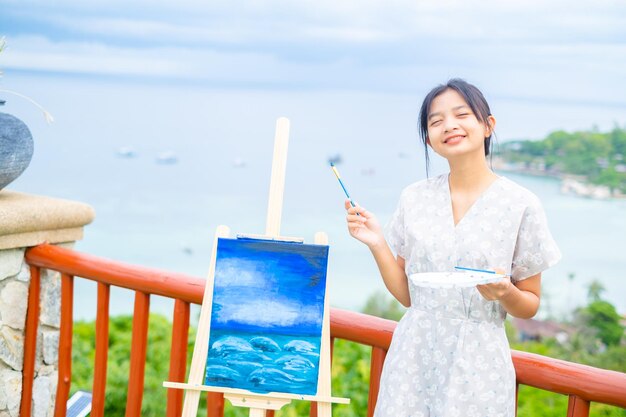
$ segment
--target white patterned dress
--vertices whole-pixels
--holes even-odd
[[[505,311],[498,301],[486,301],[474,287],[441,289],[417,287],[409,282],[411,305],[397,327],[383,369],[375,417],[484,417],[488,416],[511,417],[515,416],[515,373],[504,329]],[[534,194],[504,177],[498,177],[470,208],[458,224],[454,225],[448,178],[448,174],[411,184],[403,190],[398,206],[387,228],[387,240],[394,251],[405,260],[407,276],[420,272],[455,272],[455,266],[483,269],[503,268],[514,282],[527,278],[547,269],[560,259],[560,253],[548,229],[545,215],[539,200]]]

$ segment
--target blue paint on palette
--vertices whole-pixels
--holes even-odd
[[[209,346],[205,374],[205,385],[245,389],[260,393],[278,392],[308,395],[315,395],[317,391],[328,252],[328,246],[245,239],[223,239],[218,239]]]

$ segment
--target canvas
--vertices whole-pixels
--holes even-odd
[[[328,255],[328,246],[249,239],[234,239],[220,238],[218,241],[212,305],[209,343],[204,385],[245,389],[257,393],[276,392],[315,395],[317,390]]]

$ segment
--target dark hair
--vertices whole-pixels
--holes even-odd
[[[446,83],[435,87],[428,93],[423,102],[419,114],[418,127],[419,133],[425,148],[426,168],[428,174],[429,161],[428,146],[427,142],[428,138],[428,117],[433,100],[438,96],[448,90],[454,90],[465,100],[478,120],[490,128],[488,118],[491,114],[488,103],[479,89],[473,85],[460,78],[453,78]],[[485,156],[490,155],[491,138],[491,134],[484,141]]]

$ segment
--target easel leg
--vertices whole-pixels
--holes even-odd
[[[332,415],[332,404],[330,403],[318,402],[317,405],[317,416],[320,417],[331,417]]]
[[[266,411],[265,409],[251,408],[250,409],[249,417],[265,417],[266,415]]]
[[[331,354],[330,319],[330,313],[328,297],[328,286],[326,290],[322,331],[322,341],[320,355],[318,385],[318,395],[321,395],[330,397],[331,393]],[[317,402],[317,417],[331,417],[332,413],[332,407],[331,403],[325,402]],[[322,232],[317,232],[314,238],[316,244],[328,245],[328,236]]]
[[[200,397],[201,391],[191,390],[186,390],[185,394],[183,412],[181,417],[196,417],[197,415],[198,406]]]

